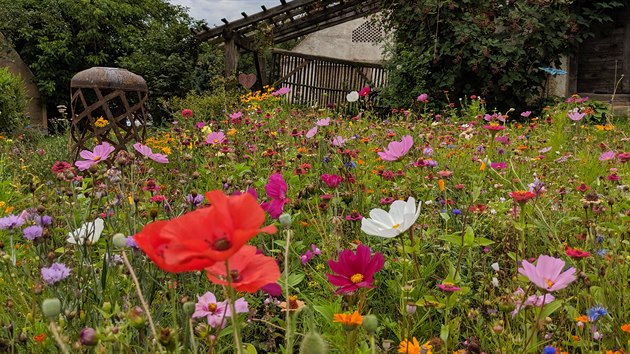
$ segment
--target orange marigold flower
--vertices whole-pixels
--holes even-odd
[[[345,330],[349,331],[353,330],[362,324],[363,318],[356,309],[355,312],[351,314],[334,314],[333,322],[341,323]]]
[[[621,326],[621,330],[625,332],[630,333],[630,323],[626,324],[625,324]]]
[[[33,337],[33,338],[36,342],[40,343],[44,341],[46,337],[46,335],[45,333],[41,333]]]
[[[586,323],[590,322],[587,316],[585,315],[583,315],[574,319],[576,320],[574,321],[579,322]]]
[[[407,340],[403,340],[400,344],[398,349],[398,353],[415,354],[433,354],[432,350],[432,346],[429,341],[421,345],[414,336],[411,341]]]

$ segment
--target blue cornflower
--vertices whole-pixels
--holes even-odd
[[[459,209],[453,209],[452,212],[455,215],[459,215],[463,212]]]
[[[556,348],[552,346],[546,346],[545,348],[544,346],[543,354],[556,354],[557,352]]]
[[[344,165],[347,169],[356,168],[356,162],[354,161],[348,161],[350,162],[346,162]]]
[[[586,313],[589,320],[593,322],[598,321],[599,317],[604,316],[608,314],[607,310],[605,309],[601,306],[596,306],[587,310]]]
[[[607,250],[605,249],[601,249],[597,251],[597,253],[598,255],[603,257],[606,256],[607,252]]]

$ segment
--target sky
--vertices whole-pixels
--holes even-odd
[[[189,13],[194,19],[205,19],[210,28],[222,25],[221,19],[225,18],[230,21],[242,18],[241,11],[249,15],[262,11],[260,5],[265,5],[267,9],[277,6],[281,4],[279,0],[167,0],[171,3],[189,8]]]

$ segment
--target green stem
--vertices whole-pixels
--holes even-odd
[[[372,354],[376,354],[376,348],[374,335],[370,335],[370,342],[371,352]]]
[[[10,244],[11,252],[11,261],[13,266],[15,267],[16,265],[16,259],[15,248],[13,240],[13,232],[11,231],[9,231]]]
[[[286,327],[285,338],[286,354],[293,354],[293,346],[291,340],[291,331],[292,327],[291,318],[290,304],[289,283],[289,259],[288,261],[290,241],[292,234],[292,230],[286,230],[285,252],[284,257],[285,288],[286,304]]]
[[[240,338],[240,329],[239,324],[237,320],[237,316],[236,312],[235,303],[234,289],[232,287],[232,276],[229,268],[229,264],[227,260],[225,262],[226,269],[227,285],[229,297],[228,301],[229,303],[231,315],[233,330],[233,336],[237,354],[242,354],[242,346]]]

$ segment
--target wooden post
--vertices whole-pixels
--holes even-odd
[[[229,31],[225,36],[224,54],[225,52],[225,77],[228,78],[234,75],[236,71],[238,63],[239,55],[238,49],[235,42],[233,34]]]
[[[254,57],[256,68],[258,79],[258,80],[263,87],[268,84],[267,83],[266,62],[263,52],[257,52],[254,52]]]

